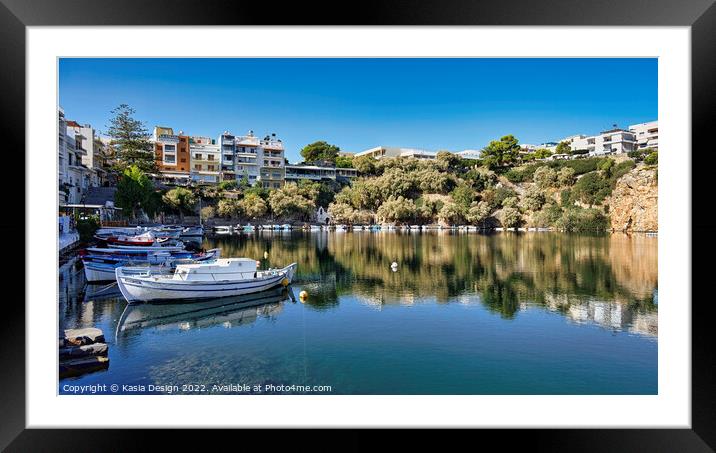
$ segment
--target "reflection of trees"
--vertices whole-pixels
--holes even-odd
[[[638,312],[656,312],[652,294],[657,285],[657,252],[655,239],[641,236],[612,235],[592,236],[543,233],[537,234],[413,234],[360,232],[356,233],[283,234],[242,236],[207,241],[204,246],[221,246],[223,256],[245,256],[260,259],[264,267],[278,267],[293,262],[298,262],[297,282],[312,289],[307,304],[317,307],[329,307],[337,304],[340,294],[354,294],[365,300],[377,301],[381,304],[405,303],[433,297],[440,303],[445,303],[462,294],[476,294],[485,307],[508,318],[514,317],[522,304],[538,304],[549,307],[551,295],[569,294],[568,305],[557,309],[566,312],[571,304],[580,304],[589,298],[625,305]],[[391,262],[398,262],[397,273],[390,270]],[[269,253],[268,259],[263,259],[264,251]]]

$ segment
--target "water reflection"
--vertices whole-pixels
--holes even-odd
[[[144,328],[151,327],[162,329],[173,329],[186,330],[216,326],[228,328],[251,324],[260,317],[270,318],[276,316],[281,312],[283,302],[296,300],[290,289],[281,287],[259,293],[248,295],[215,299],[200,302],[165,304],[142,304],[128,306],[119,321],[117,330],[120,339],[125,334]]]
[[[350,294],[367,305],[378,307],[389,305],[410,305],[433,300],[443,305],[458,300],[479,304],[506,319],[511,319],[529,307],[539,307],[562,314],[576,323],[589,323],[651,336],[657,336],[657,238],[640,235],[620,235],[588,236],[545,233],[533,234],[497,234],[493,235],[437,233],[417,234],[354,232],[344,234],[287,232],[226,237],[205,240],[204,247],[221,247],[225,256],[245,256],[258,258],[264,266],[278,266],[295,261],[299,263],[296,280],[312,294],[306,304],[317,309],[327,309],[337,305],[341,296]],[[389,265],[398,262],[398,269],[392,273]]]

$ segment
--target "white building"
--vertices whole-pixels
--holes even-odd
[[[658,149],[658,120],[649,122],[631,125],[627,128],[635,135],[638,150],[647,148]]]
[[[590,136],[575,136],[571,141],[570,146],[573,151],[579,150],[586,151],[591,156],[626,153],[635,149],[636,145],[636,141],[634,133],[630,131],[615,127],[616,128],[602,132],[598,135]]]
[[[286,165],[285,170],[285,177],[286,181],[297,181],[303,179],[318,181],[325,179],[330,179],[334,180],[341,177],[349,179],[357,177],[357,170],[352,168],[341,168],[321,166],[296,164],[292,165]]]
[[[276,134],[267,135],[262,139],[254,135],[252,130],[243,136],[235,136],[226,130],[217,140],[220,146],[222,159],[221,163],[222,179],[227,180],[239,180],[245,177],[251,185],[260,184],[266,188],[278,188],[283,185],[285,170],[284,146],[281,140],[276,138]]]
[[[107,171],[104,168],[104,145],[96,134],[95,136],[95,131],[90,124],[81,125],[74,121],[68,120],[66,122],[69,133],[81,138],[81,146],[85,153],[81,158],[81,162],[89,171],[87,185],[89,187],[101,187],[106,178]]]
[[[208,137],[193,136],[189,138],[189,142],[190,160],[191,164],[190,169],[190,175],[191,181],[201,183],[217,183],[220,181],[221,169],[221,152],[220,147],[215,141]]]
[[[465,159],[470,159],[479,160],[481,157],[482,150],[467,149],[459,152],[454,153]]]
[[[436,152],[420,149],[395,147],[379,146],[356,153],[354,157],[359,157],[368,155],[377,159],[399,157],[411,157],[421,159],[435,159],[437,154]]]
[[[92,171],[82,164],[82,159],[87,153],[82,144],[86,139],[79,131],[75,122],[65,120],[64,111],[61,107],[58,111],[58,164],[59,200],[61,205],[73,203],[80,203],[84,194],[91,183]]]

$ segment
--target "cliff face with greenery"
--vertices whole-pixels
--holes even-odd
[[[656,187],[655,166],[643,163],[643,153],[613,158],[588,158],[537,162],[512,156],[508,159],[476,161],[463,159],[451,153],[439,153],[436,160],[422,160],[407,158],[382,159],[358,158],[352,162],[362,176],[338,192],[329,207],[329,214],[336,223],[383,223],[414,224],[439,223],[446,225],[467,224],[483,227],[524,227],[551,228],[567,231],[602,231],[612,229],[622,231],[656,231]]]

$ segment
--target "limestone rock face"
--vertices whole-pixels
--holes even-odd
[[[612,230],[616,231],[639,232],[658,232],[658,195],[657,172],[653,169],[636,168],[619,179],[614,190],[606,203],[609,207],[609,212]]]

